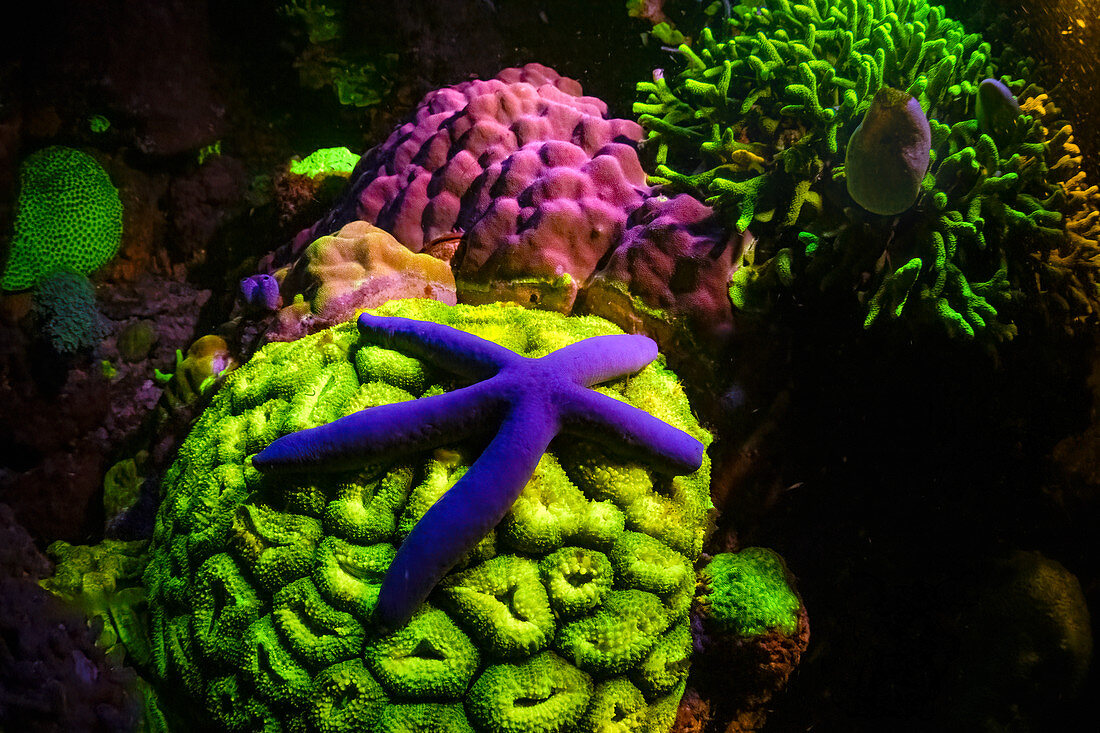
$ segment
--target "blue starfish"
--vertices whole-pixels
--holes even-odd
[[[382,460],[391,460],[496,431],[495,436],[462,478],[429,509],[404,540],[381,585],[374,616],[389,629],[402,625],[450,569],[503,519],[523,489],[551,440],[560,432],[596,442],[622,456],[643,461],[659,471],[676,474],[690,473],[700,468],[704,446],[692,436],[633,406],[586,388],[639,371],[658,355],[656,344],[644,335],[610,335],[588,338],[539,358],[527,358],[492,342],[448,326],[413,319],[377,317],[364,313],[357,323],[366,340],[413,356],[475,382],[469,386],[439,395],[366,409],[319,427],[284,436],[252,458],[258,470],[343,470]]]

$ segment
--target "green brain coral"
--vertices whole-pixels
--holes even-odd
[[[637,85],[645,99],[634,107],[655,151],[656,183],[695,194],[725,213],[731,224],[756,235],[729,287],[734,305],[742,311],[764,311],[791,294],[805,302],[826,295],[858,293],[865,326],[895,318],[938,325],[952,335],[1008,337],[1015,333],[1012,304],[1026,296],[1030,305],[1068,328],[1095,321],[1100,310],[1100,228],[1095,217],[1100,197],[1084,183],[1070,127],[1050,115],[1042,89],[1013,77],[1026,73],[1026,60],[1011,65],[994,56],[991,46],[924,0],[776,0],[737,5],[718,29],[704,28],[692,46],[680,45],[686,69]],[[905,91],[918,101],[931,127],[931,156],[914,204],[898,216],[874,216],[847,194],[843,169],[848,144],[880,88]],[[988,131],[976,120],[979,85],[989,76],[1001,80],[1021,101],[1022,114]]]
[[[118,193],[105,171],[92,157],[76,149],[54,146],[35,152],[23,162],[20,172],[20,186],[11,252],[0,283],[0,288],[9,291],[33,288],[44,278],[57,270],[68,269],[83,274],[90,273],[111,259],[117,251],[122,236],[123,210]]]
[[[386,634],[370,622],[380,583],[401,539],[432,503],[459,479],[477,453],[477,446],[460,444],[391,464],[334,474],[271,477],[254,470],[249,458],[282,434],[328,422],[365,407],[432,395],[458,386],[415,359],[361,343],[353,322],[293,342],[270,344],[226,379],[167,473],[146,576],[155,666],[167,685],[179,686],[227,730],[406,731],[668,731],[683,690],[690,647],[688,616],[696,562],[710,521],[709,460],[692,476],[667,477],[608,456],[596,446],[567,438],[556,439],[510,514],[440,585],[406,625]],[[450,307],[434,301],[391,301],[375,313],[436,321],[475,333],[528,356],[540,356],[582,338],[619,331],[609,322],[503,305]],[[708,442],[675,377],[658,360],[637,375],[599,387]]]

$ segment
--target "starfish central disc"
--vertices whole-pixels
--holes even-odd
[[[260,471],[346,470],[380,460],[391,460],[496,431],[485,449],[461,479],[429,509],[404,540],[383,581],[374,614],[381,625],[392,629],[405,623],[448,571],[504,518],[527,483],[551,440],[561,432],[597,442],[611,452],[646,463],[657,471],[682,475],[699,469],[705,446],[692,436],[635,407],[589,389],[595,384],[636,373],[657,357],[656,343],[642,335],[606,335],[585,339],[538,358],[525,357],[495,343],[445,325],[411,319],[379,317],[364,313],[357,322],[364,340],[411,355],[474,382],[469,386],[444,394],[369,408],[319,427],[284,436],[253,457],[253,465]]]

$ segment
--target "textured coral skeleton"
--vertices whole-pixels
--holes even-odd
[[[656,344],[646,336],[622,334],[591,337],[534,359],[454,328],[425,321],[378,317],[364,312],[357,321],[364,339],[427,361],[476,383],[455,391],[411,401],[369,408],[320,427],[281,437],[253,458],[253,466],[262,471],[322,469],[340,471],[439,447],[496,429],[496,435],[462,478],[432,506],[403,542],[383,581],[375,612],[380,624],[392,629],[405,623],[443,577],[505,516],[534,472],[550,441],[561,431],[599,443],[611,452],[642,460],[658,470],[675,474],[692,473],[700,468],[704,447],[697,439],[639,409],[587,389],[593,385],[635,373],[658,357]]]

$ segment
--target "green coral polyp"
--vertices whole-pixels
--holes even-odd
[[[406,626],[379,641],[369,644],[365,652],[366,664],[391,695],[418,698],[441,698],[460,699],[465,692],[480,663],[480,655],[477,648],[443,611],[424,606]]]
[[[472,569],[460,572],[445,580],[440,589],[441,601],[462,621],[467,625],[492,654],[503,657],[527,656],[545,647],[553,637],[554,621],[546,590],[540,581],[536,562],[519,556],[500,555]]]
[[[730,298],[739,309],[760,312],[773,306],[778,292],[813,301],[823,291],[858,294],[867,326],[898,318],[937,325],[952,336],[1006,338],[1015,334],[1011,308],[1022,299],[1071,326],[1095,321],[1100,310],[1100,245],[1095,227],[1076,240],[1071,225],[1096,210],[1097,195],[1082,194],[1072,204],[1065,192],[1086,190],[1075,176],[1081,162],[1067,125],[1047,117],[1043,91],[1013,76],[1028,72],[1023,63],[996,58],[988,44],[924,0],[777,0],[734,6],[732,15],[719,29],[704,28],[693,45],[680,45],[683,70],[637,85],[644,100],[634,107],[653,147],[656,166],[651,182],[696,195],[720,210],[739,231],[750,228],[759,240],[730,285]],[[884,151],[857,139],[860,124],[885,86],[914,97],[932,132],[927,175],[922,160],[895,167],[892,188],[875,190]],[[847,173],[859,178],[846,188],[877,212],[902,217],[898,222],[863,211],[843,190]],[[980,88],[985,89],[983,119],[995,135],[983,134],[975,118]],[[845,155],[859,169],[844,170]]]
[[[552,608],[559,618],[570,619],[588,613],[603,603],[611,589],[614,579],[611,563],[603,553],[579,547],[567,547],[557,551],[544,558],[540,564],[540,570]]]
[[[591,697],[592,683],[590,677],[552,652],[545,652],[522,663],[490,665],[471,689],[467,708],[472,718],[485,729],[505,733],[555,733],[569,729],[583,714]]]
[[[687,610],[681,594],[710,523],[709,460],[693,476],[662,477],[643,467],[606,459],[598,448],[567,437],[556,440],[510,515],[443,580],[407,625],[385,631],[371,620],[379,586],[404,534],[478,456],[475,445],[447,446],[396,462],[343,472],[272,477],[256,472],[249,458],[274,439],[307,424],[326,421],[362,408],[456,388],[413,359],[375,347],[363,347],[352,323],[292,342],[270,344],[226,378],[168,471],[144,580],[149,600],[153,662],[166,683],[183,690],[227,730],[522,732],[533,731],[668,730],[681,691],[682,639],[689,638]],[[429,301],[394,301],[379,314],[434,320],[496,339],[528,356],[539,356],[585,337],[619,332],[608,322],[507,306],[451,307]],[[676,379],[659,361],[632,377],[600,388],[710,442],[696,421]],[[619,703],[630,698],[631,712],[624,717]]]

